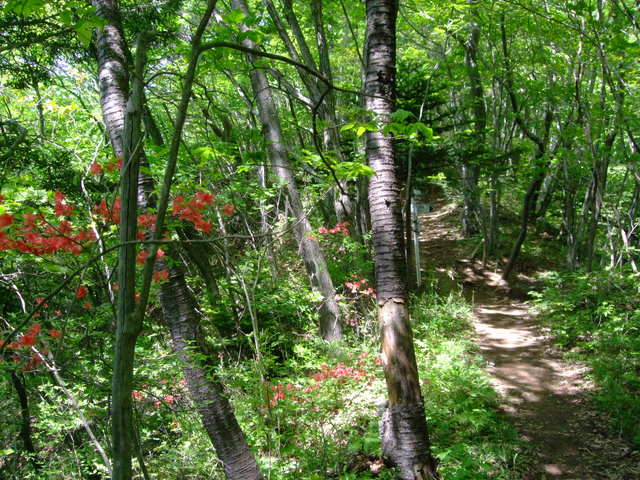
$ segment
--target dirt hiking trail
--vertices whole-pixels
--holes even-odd
[[[569,363],[563,360],[522,300],[529,278],[521,274],[513,283],[521,286],[508,288],[500,279],[500,272],[482,268],[481,262],[468,260],[469,248],[460,244],[459,211],[438,199],[433,199],[433,212],[420,215],[422,273],[434,272],[438,281],[439,289],[444,292],[460,288],[473,305],[476,340],[481,353],[486,360],[493,386],[501,397],[501,408],[512,420],[521,438],[529,446],[520,477],[524,480],[570,479],[575,480],[640,480],[640,453],[610,431],[606,417],[592,407],[589,397],[595,386],[583,375],[589,370],[584,365]]]

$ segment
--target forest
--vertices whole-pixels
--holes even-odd
[[[640,480],[640,22],[639,0],[50,0],[1,0],[0,15],[0,480],[285,480],[550,480]]]

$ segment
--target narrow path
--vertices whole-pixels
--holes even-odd
[[[522,440],[530,447],[523,480],[567,479],[578,480],[640,480],[640,452],[634,451],[622,440],[611,434],[605,416],[592,408],[588,397],[594,386],[583,375],[589,370],[585,366],[564,361],[536,322],[526,305],[515,299],[500,279],[499,274],[482,268],[481,263],[464,260],[466,253],[461,245],[457,214],[452,207],[436,202],[434,212],[421,215],[421,244],[423,272],[434,272],[440,288],[445,291],[462,286],[464,294],[473,302],[474,320],[478,346],[487,363],[487,371],[491,374],[493,386],[502,398],[501,409],[512,418]]]

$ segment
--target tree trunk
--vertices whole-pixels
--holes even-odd
[[[172,335],[175,350],[184,363],[183,368],[192,398],[198,408],[203,422],[228,476],[232,480],[256,480],[262,478],[253,455],[250,451],[227,399],[220,394],[222,390],[219,384],[209,380],[208,369],[194,361],[195,357],[206,356],[207,352],[193,346],[190,342],[197,338],[196,347],[203,346],[197,334],[201,329],[197,306],[194,298],[190,296],[186,282],[179,266],[181,261],[172,248],[166,256],[174,261],[169,282],[163,286],[160,297],[162,309]],[[114,153],[121,157],[124,150],[123,132],[126,100],[128,95],[128,68],[126,59],[130,58],[119,21],[119,13],[112,0],[95,0],[96,9],[108,23],[98,34],[97,55],[102,113]],[[138,182],[145,187],[140,188],[141,205],[145,207],[154,204],[150,194],[153,190],[152,179],[140,174]],[[132,426],[123,426],[126,434],[133,438]],[[126,350],[132,350],[132,345],[127,345]],[[161,262],[157,262],[158,267],[163,268]]]
[[[498,242],[498,222],[499,200],[499,188],[500,190],[499,176],[497,172],[492,172],[490,182],[489,204],[488,221],[487,236],[485,239],[485,246],[483,258],[483,265],[486,266],[488,259],[493,253]]]
[[[211,373],[213,365],[209,362],[212,356],[203,338],[196,300],[190,292],[181,269],[177,267],[170,267],[169,281],[162,285],[160,296],[163,313],[171,334],[173,344],[185,375],[191,399],[200,414],[205,429],[213,444],[222,463],[225,474],[231,480],[258,480],[263,478],[253,455],[249,447],[222,386]],[[167,256],[175,257],[170,250]]]
[[[437,478],[435,461],[431,455],[422,396],[420,389],[408,309],[402,217],[400,202],[400,186],[397,180],[393,139],[377,131],[366,134],[366,153],[370,167],[376,172],[369,182],[369,197],[373,235],[379,320],[382,339],[382,357],[388,393],[388,402],[381,420],[382,451],[397,468],[401,480],[423,480]],[[367,24],[365,108],[374,114],[381,123],[387,122],[395,107],[395,30],[397,11],[397,0],[366,0]]]
[[[524,199],[521,215],[520,230],[517,238],[513,245],[508,261],[503,271],[502,278],[507,281],[514,267],[522,246],[526,238],[530,218],[534,212],[537,196],[538,193],[543,180],[543,176],[537,175],[530,184]]]
[[[465,237],[470,237],[478,232],[479,207],[480,199],[478,188],[480,169],[478,165],[474,165],[469,159],[465,159],[461,167],[463,201],[462,220],[462,232]]]
[[[480,198],[478,184],[480,173],[479,157],[485,149],[486,112],[482,82],[477,62],[478,50],[478,45],[480,38],[480,29],[478,21],[474,17],[468,24],[469,31],[467,39],[463,43],[467,76],[469,80],[474,124],[474,141],[471,162],[467,158],[463,163],[462,167],[463,199],[464,197],[462,225],[463,233],[467,237],[479,232],[480,210]],[[474,16],[477,15],[472,1],[470,0]]]
[[[507,263],[502,274],[502,280],[508,280],[518,258],[523,244],[527,235],[530,220],[535,211],[538,197],[550,160],[545,158],[553,115],[552,111],[548,108],[545,113],[542,131],[542,135],[536,135],[529,127],[522,116],[513,84],[513,77],[508,50],[504,14],[502,14],[500,22],[502,51],[505,71],[504,81],[516,122],[522,133],[536,145],[536,151],[533,162],[538,169],[528,187],[523,203],[521,215],[520,231],[514,243]]]
[[[275,105],[266,76],[262,70],[254,67],[250,73],[252,86],[264,131],[264,135],[267,142],[267,153],[274,172],[284,185],[286,189],[287,207],[295,218],[293,228],[303,261],[312,286],[315,290],[319,291],[323,298],[320,308],[320,333],[323,339],[330,341],[340,340],[342,336],[342,328],[339,308],[336,301],[334,286],[329,274],[325,259],[318,242],[312,235],[312,229],[303,207],[296,184],[292,168],[290,164]],[[247,12],[245,0],[232,0],[232,7]],[[256,48],[256,44],[248,39],[244,39],[243,44],[250,48]],[[253,58],[249,56],[249,62],[253,65]]]
[[[29,460],[36,471],[41,467],[35,456],[36,452],[32,438],[31,417],[28,398],[24,376],[13,371],[11,373],[11,379],[17,394],[20,405],[21,417],[20,437],[22,441],[24,450],[29,456]]]
[[[106,130],[115,155],[118,159],[123,157],[123,148],[124,112],[128,95],[129,81],[128,66],[130,59],[122,30],[120,14],[115,0],[92,0],[96,10],[96,15],[106,21],[104,27],[97,29],[96,38],[96,55],[99,69],[98,74],[101,107]]]
[[[118,280],[120,287],[117,304],[114,364],[112,375],[112,389],[111,410],[113,455],[112,480],[130,480],[132,476],[132,456],[134,452],[132,399],[133,381],[133,369],[135,357],[135,344],[142,328],[142,317],[136,314],[135,290],[136,286],[136,253],[139,168],[143,138],[141,130],[143,97],[143,79],[146,60],[146,42],[142,39],[138,43],[136,58],[134,84],[126,109],[123,132],[123,165],[121,173],[120,189],[121,207],[119,234]]]

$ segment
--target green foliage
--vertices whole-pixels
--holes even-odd
[[[377,328],[363,328],[369,335],[352,337],[341,345],[339,351],[328,349],[326,344],[310,336],[296,342],[289,357],[279,361],[268,360],[271,374],[263,384],[252,362],[236,365],[226,365],[218,371],[230,389],[239,418],[253,445],[267,475],[275,479],[298,478],[306,480],[334,477],[352,479],[372,478],[367,470],[380,456],[377,406],[385,397],[384,379],[377,357]],[[441,473],[448,479],[515,479],[514,465],[518,449],[514,431],[497,409],[496,396],[483,369],[483,361],[473,345],[469,321],[472,310],[460,294],[443,297],[430,292],[416,299],[413,311],[416,351],[435,455],[439,458]],[[394,478],[391,470],[385,469],[378,478]],[[370,316],[365,322],[376,323]]]
[[[591,374],[597,386],[594,397],[598,405],[609,414],[614,427],[636,444],[640,446],[640,426],[637,421],[640,416],[640,382],[638,375],[640,368],[640,293],[638,289],[638,276],[630,272],[600,271],[593,273],[549,273],[544,276],[545,286],[541,292],[531,292],[537,309],[541,312],[541,318],[550,329],[560,347],[570,352],[571,356],[586,362],[591,368]]]
[[[520,448],[515,431],[508,420],[498,411],[498,398],[489,381],[489,377],[484,368],[484,360],[479,354],[473,340],[471,321],[471,307],[459,292],[443,296],[430,292],[415,300],[413,311],[415,345],[420,375],[431,431],[434,454],[440,461],[440,472],[446,479],[503,479],[516,478],[516,461]]]

